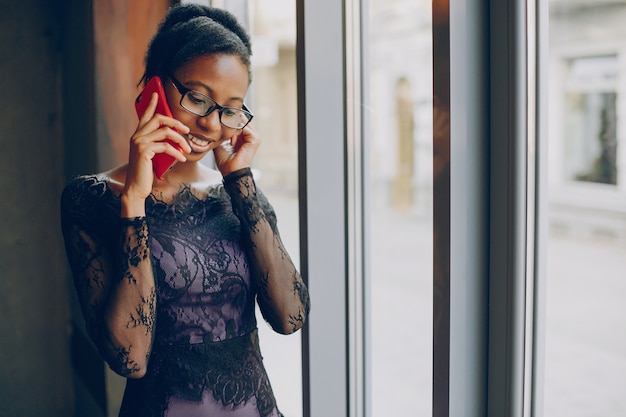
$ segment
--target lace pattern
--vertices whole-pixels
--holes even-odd
[[[276,328],[285,327],[281,322],[292,321],[293,331],[301,326],[309,309],[308,292],[278,237],[274,211],[256,186],[248,170],[237,177],[224,178],[224,186],[211,187],[201,199],[188,187],[181,189],[175,201],[166,203],[153,196],[146,201],[146,218],[119,219],[120,201],[108,186],[108,178],[101,176],[80,177],[67,185],[62,197],[62,223],[66,247],[77,290],[90,335],[113,369],[124,376],[132,371],[134,364],[129,357],[130,349],[114,345],[104,330],[103,314],[114,285],[134,285],[148,273],[155,284],[154,293],[142,296],[127,316],[125,327],[154,334],[146,377],[139,379],[128,379],[121,415],[144,416],[178,416],[172,398],[197,401],[207,393],[227,410],[254,405],[261,416],[278,416],[276,404],[263,364],[258,344],[254,311],[257,296],[265,318]]]
[[[136,267],[149,256],[148,241],[148,227],[145,217],[137,217],[129,219],[120,219],[119,223],[124,227],[122,238],[123,242],[122,247],[122,264],[123,277],[132,283],[136,283],[136,279],[132,271]]]
[[[141,395],[151,399],[145,403],[152,405],[153,409],[150,415],[159,415],[169,407],[168,399],[173,397],[190,401],[201,401],[204,390],[209,390],[214,398],[223,406],[239,407],[254,398],[258,414],[262,417],[267,417],[276,412],[276,403],[263,365],[258,342],[258,336],[256,330],[248,334],[221,342],[211,342],[192,344],[182,344],[166,345],[155,347],[151,361],[151,372],[143,378]]]
[[[245,229],[257,234],[258,230],[256,227],[257,223],[264,217],[264,213],[257,203],[258,199],[252,173],[249,167],[232,173],[224,179],[224,185],[232,198],[234,211],[237,215],[239,219],[245,222]]]
[[[295,331],[302,326],[310,310],[310,301],[308,291],[300,275],[294,266],[280,238],[277,227],[277,220],[273,211],[269,212],[263,209],[264,196],[259,195],[251,170],[246,168],[234,172],[224,178],[224,185],[232,200],[233,210],[242,223],[242,242],[250,255],[251,263],[255,271],[254,277],[258,290],[258,301],[264,317],[275,330],[287,333]],[[285,296],[285,288],[290,288],[291,296]],[[281,275],[283,279],[278,281],[275,275]]]

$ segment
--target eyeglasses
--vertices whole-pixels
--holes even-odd
[[[222,106],[206,95],[197,91],[189,89],[183,85],[170,74],[168,76],[177,90],[181,95],[180,106],[191,113],[203,117],[208,115],[215,110],[218,110],[221,124],[229,128],[238,129],[242,129],[253,119],[253,114],[251,114],[244,104],[242,108],[227,106]]]

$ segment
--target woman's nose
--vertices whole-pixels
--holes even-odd
[[[206,116],[198,116],[197,120],[197,124],[207,131],[214,131],[222,129],[221,128],[219,109],[215,109]]]

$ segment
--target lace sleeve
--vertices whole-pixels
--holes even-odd
[[[257,189],[250,169],[246,168],[227,175],[224,179],[225,188],[231,198],[234,212],[241,222],[242,239],[251,263],[258,292],[257,299],[264,318],[277,332],[286,334],[294,332],[302,326],[308,314],[310,307],[308,291],[300,275],[283,245],[277,229],[274,211],[262,194]]]
[[[102,203],[92,190],[82,190],[74,184],[64,190],[61,200],[61,211],[62,229],[67,256],[74,280],[74,284],[86,323],[88,333],[104,359],[115,372],[125,377],[141,377],[145,371],[152,340],[156,298],[149,254],[147,224],[144,218],[130,219],[121,219],[106,215],[102,209]]]

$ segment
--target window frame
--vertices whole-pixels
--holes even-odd
[[[312,302],[311,314],[303,330],[303,416],[349,415],[349,333],[351,315],[349,311],[347,195],[346,170],[346,112],[344,8],[342,3],[329,0],[310,2],[299,0],[296,7],[297,33],[296,45],[298,102],[299,187],[301,248],[301,272],[307,284]]]
[[[546,122],[541,115],[546,103],[545,75],[548,3],[534,0],[449,0],[450,72],[450,190],[434,190],[435,198],[447,198],[450,203],[449,300],[435,300],[435,310],[448,308],[450,317],[448,333],[440,338],[449,337],[448,403],[433,403],[434,415],[499,416],[538,416],[542,414],[543,337],[545,288],[542,282],[546,236],[545,218],[546,142],[537,139],[545,135]],[[436,361],[434,375],[438,373]]]
[[[449,321],[435,333],[434,345],[443,348],[437,353],[446,355],[445,383],[437,389],[445,389],[444,403],[433,403],[433,416],[542,416],[543,332],[545,309],[544,254],[546,226],[545,207],[546,142],[538,139],[546,136],[545,104],[546,98],[547,1],[530,0],[433,0],[433,7],[445,3],[449,38],[450,158],[450,182],[434,192],[449,209],[439,213],[448,219],[449,288],[445,298],[435,300],[434,308],[449,314]],[[363,119],[351,100],[364,94],[360,64],[364,53],[354,39],[363,40],[358,23],[366,2],[319,0],[315,2],[297,1],[298,100],[301,231],[301,269],[309,287],[313,304],[311,317],[303,332],[304,416],[367,416],[368,368],[367,242],[368,231],[365,227],[367,192],[363,187],[366,172]],[[433,375],[441,371],[435,363]],[[357,73],[357,82],[350,78]]]

